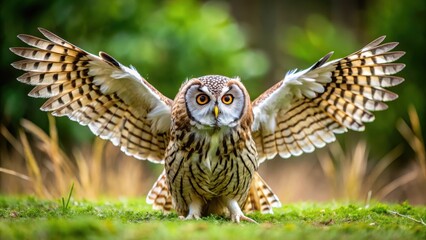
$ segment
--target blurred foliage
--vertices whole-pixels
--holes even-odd
[[[317,61],[323,56],[332,51],[336,54],[332,56],[332,59],[343,57],[359,48],[353,33],[348,29],[331,23],[324,15],[312,14],[305,21],[304,26],[292,26],[286,29],[282,46],[283,55],[285,52],[295,59],[290,67],[296,68],[301,67],[305,68],[311,65]]]
[[[5,0],[0,10],[1,28],[0,68],[2,75],[0,98],[1,122],[15,130],[23,116],[47,130],[46,114],[38,110],[44,100],[30,98],[25,95],[31,88],[15,81],[19,73],[8,64],[19,59],[7,50],[12,46],[24,46],[15,36],[21,32],[41,36],[36,30],[40,25],[90,52],[106,51],[125,65],[134,65],[145,78],[168,97],[173,98],[182,82],[188,78],[210,74],[218,74],[241,77],[253,98],[268,87],[266,76],[267,72],[287,70],[293,68],[306,68],[330,51],[335,51],[334,59],[353,52],[381,35],[387,35],[386,41],[397,41],[401,43],[396,49],[408,52],[400,61],[408,65],[399,75],[406,78],[405,83],[391,89],[401,96],[398,100],[389,104],[389,109],[376,114],[376,122],[367,125],[367,132],[355,136],[367,136],[375,154],[382,155],[403,140],[394,127],[398,118],[407,116],[408,105],[414,104],[421,122],[426,118],[424,89],[425,83],[421,76],[425,59],[424,48],[426,33],[425,24],[421,21],[426,15],[426,1],[412,0],[384,0],[364,1],[353,9],[345,9],[345,5],[327,1],[328,7],[320,7],[316,1],[301,1],[297,4],[277,1],[254,1],[246,6],[238,5],[239,1],[204,1],[198,0],[162,1],[112,0],[107,2],[99,0],[50,0],[46,1],[28,0],[15,1]],[[266,14],[269,24],[245,25],[252,38],[266,33],[271,34],[262,39],[277,38],[268,49],[276,49],[276,53],[268,53],[268,59],[262,51],[250,49],[250,45],[257,45],[249,40],[244,30],[230,14],[231,10],[245,12],[252,20],[265,17],[261,9],[271,9],[268,4],[282,7],[279,11],[293,16],[296,10],[297,22],[288,23],[282,16],[277,17],[273,11]],[[61,136],[69,136],[69,140],[87,140],[92,134],[85,128],[81,127],[65,118],[58,118],[58,126]],[[357,26],[340,22],[346,16],[341,11],[347,11],[348,17],[357,15]],[[286,67],[282,69],[269,69],[269,65]],[[345,134],[350,142],[355,134]],[[276,35],[275,26],[284,34]],[[336,19],[336,12],[343,15]],[[258,5],[258,11],[252,7]],[[245,20],[239,19],[243,25]]]
[[[177,92],[182,82],[189,78],[205,75],[216,74],[241,77],[249,88],[256,88],[256,82],[268,69],[268,61],[262,53],[248,48],[245,34],[230,15],[226,4],[214,2],[203,3],[192,0],[170,1],[139,1],[133,0],[126,1],[114,0],[106,2],[99,0],[78,0],[74,1],[58,0],[43,1],[32,0],[8,1],[3,3],[1,11],[2,37],[1,65],[3,81],[1,91],[1,100],[2,122],[16,127],[19,119],[28,118],[47,129],[46,114],[38,110],[43,100],[33,100],[26,96],[29,87],[19,83],[15,80],[19,73],[9,65],[18,58],[6,50],[12,46],[23,46],[15,36],[21,32],[41,36],[35,29],[42,26],[74,44],[90,52],[106,51],[125,65],[133,64],[144,77],[168,97],[173,98]],[[70,139],[87,140],[91,135],[88,130],[64,118],[59,118],[58,126],[63,135]]]

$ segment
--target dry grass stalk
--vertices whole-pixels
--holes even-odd
[[[422,135],[421,127],[419,118],[417,112],[413,106],[410,106],[408,111],[411,127],[402,119],[398,122],[397,127],[398,130],[401,134],[406,140],[414,151],[416,160],[419,166],[423,181],[426,181],[426,155],[425,144]]]
[[[115,146],[97,137],[92,145],[76,147],[71,156],[67,155],[59,146],[59,138],[54,117],[49,115],[49,135],[29,120],[22,120],[21,125],[25,131],[19,130],[19,139],[14,138],[12,134],[2,125],[1,133],[7,141],[24,160],[20,161],[26,164],[26,172],[19,172],[14,169],[21,169],[17,161],[6,151],[2,151],[3,163],[12,163],[13,169],[2,168],[0,172],[22,178],[28,175],[33,193],[40,197],[49,198],[56,198],[64,195],[69,192],[69,188],[74,182],[75,192],[74,196],[94,199],[100,196],[139,196],[147,191],[148,186],[144,183],[147,178],[144,174],[142,162],[126,156]]]
[[[31,178],[28,176],[12,170],[0,167],[0,172],[2,172],[10,175],[15,176],[19,178],[27,181],[31,181]]]
[[[49,125],[50,135],[48,135],[40,128],[28,120],[22,120],[21,123],[24,129],[34,137],[35,144],[37,148],[46,158],[38,161],[43,163],[43,167],[49,170],[45,175],[53,174],[52,179],[55,179],[52,181],[44,181],[43,185],[48,191],[45,197],[57,196],[68,191],[71,181],[75,179],[75,168],[71,159],[60,149],[55,125],[55,121],[53,117],[49,117]],[[27,151],[32,149],[24,144],[24,150]]]
[[[109,178],[107,170],[103,168],[103,157],[105,149],[105,145],[106,141],[96,138],[91,148],[91,156],[88,158],[83,154],[81,150],[74,150],[73,154],[76,161],[77,169],[76,174],[78,178],[80,185],[81,190],[86,198],[94,199],[98,196],[104,193],[101,187],[101,183],[103,182],[103,178]]]
[[[36,194],[40,196],[47,194],[47,191],[44,190],[44,187],[40,170],[31,148],[26,135],[25,134],[21,129],[19,132],[20,139],[24,150],[24,152],[27,165],[27,170],[30,176],[30,177],[33,181],[33,187]]]
[[[376,196],[378,199],[382,199],[389,194],[394,191],[398,188],[407,184],[415,180],[418,176],[418,172],[414,170],[415,171],[410,171],[407,173],[399,177],[387,184],[381,189],[377,192]]]
[[[389,152],[377,162],[366,177],[365,186],[369,186],[371,187],[375,185],[379,180],[381,175],[385,173],[386,169],[400,156],[402,155],[404,149],[402,145],[399,145],[393,149]],[[382,196],[383,197],[387,195]]]
[[[373,189],[380,185],[381,179],[390,165],[402,154],[402,147],[398,146],[377,162],[372,168],[368,169],[369,157],[369,153],[365,140],[361,140],[349,151],[344,151],[338,142],[334,143],[329,146],[328,152],[319,152],[318,157],[322,169],[326,177],[333,188],[333,194],[335,198],[339,198],[347,200],[364,200],[368,194],[376,196],[374,198],[382,199],[388,195],[392,191],[406,183],[407,177],[401,179],[397,181],[392,181],[392,186],[384,186],[382,191],[379,190],[380,194],[374,194]]]
[[[382,200],[397,189],[410,183],[422,176],[423,184],[426,180],[426,155],[425,144],[422,135],[421,127],[419,118],[415,108],[411,106],[409,109],[409,115],[411,127],[404,121],[400,120],[396,127],[409,144],[415,153],[415,157],[418,167],[411,170],[388,182],[383,183],[382,177],[386,174],[390,166],[403,152],[403,147],[401,144],[392,150],[381,159],[368,171],[369,156],[365,141],[359,141],[352,150],[350,154],[344,152],[338,143],[330,144],[328,152],[319,152],[318,157],[323,171],[328,180],[333,187],[334,195],[337,198],[342,198],[350,200],[361,200],[373,189],[378,189],[371,194],[377,199]]]
[[[22,148],[22,146],[18,139],[16,139],[4,125],[1,125],[1,135],[5,138],[7,142],[9,142],[14,149],[22,156],[24,156],[24,152]]]

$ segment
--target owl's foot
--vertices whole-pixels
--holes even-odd
[[[248,217],[243,214],[231,214],[231,220],[236,223],[240,223],[240,221],[245,221],[255,223],[257,224],[258,223],[254,220]]]
[[[186,216],[179,216],[179,219],[182,220],[198,220],[200,219],[200,215],[194,214],[188,214],[188,216],[184,217]]]
[[[199,220],[200,219],[200,215],[196,214],[188,214],[188,216],[186,216],[185,220]]]
[[[186,217],[182,216],[179,216],[180,219],[187,220],[199,220],[201,215],[201,206],[202,206],[199,201],[194,201],[190,203],[189,208],[189,212],[187,216]]]
[[[200,215],[193,214],[189,214],[185,217],[183,216],[179,216],[179,219],[184,220],[198,220],[200,219]]]
[[[240,221],[245,221],[254,223],[258,223],[256,221],[244,215],[236,200],[230,200],[227,205],[231,216],[230,216],[232,221],[236,223],[240,223]]]

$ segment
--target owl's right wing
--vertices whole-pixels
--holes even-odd
[[[109,140],[127,154],[137,158],[162,163],[164,158],[164,153],[167,146],[169,130],[171,122],[171,110],[172,100],[162,95],[152,86],[133,68],[125,67],[107,54],[102,52],[97,56],[85,51],[44,29],[38,29],[48,40],[42,39],[28,35],[17,35],[21,40],[34,48],[24,47],[17,47],[9,49],[14,53],[27,59],[12,63],[13,67],[27,72],[17,79],[22,82],[36,87],[28,95],[34,97],[49,98],[40,109],[50,111],[56,116],[66,116],[82,125],[87,125],[93,133],[102,138]]]
[[[316,148],[320,148],[335,140],[335,134],[345,132],[349,129],[357,131],[364,131],[364,122],[370,122],[374,120],[374,116],[370,111],[384,110],[388,107],[384,102],[396,99],[397,95],[384,88],[398,85],[404,79],[392,75],[403,69],[405,65],[400,63],[392,63],[405,54],[400,51],[389,52],[399,44],[395,42],[381,44],[385,37],[380,37],[367,45],[360,50],[343,58],[327,62],[332,53],[328,54],[308,69],[298,72],[292,71],[287,74],[284,79],[266,91],[253,102],[254,123],[252,129],[260,162],[274,157],[278,154],[285,159],[291,156],[297,156],[305,152],[312,152]]]

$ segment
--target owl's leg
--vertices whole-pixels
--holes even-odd
[[[202,207],[202,201],[198,199],[193,199],[189,205],[189,211],[188,215],[184,218],[183,216],[178,217],[185,220],[191,220],[195,219],[196,220],[200,219],[201,215]]]
[[[242,211],[239,205],[236,200],[232,199],[228,201],[227,206],[231,216],[231,220],[236,223],[240,223],[240,221],[246,221],[254,223],[258,223],[256,221],[250,218],[245,216]]]

